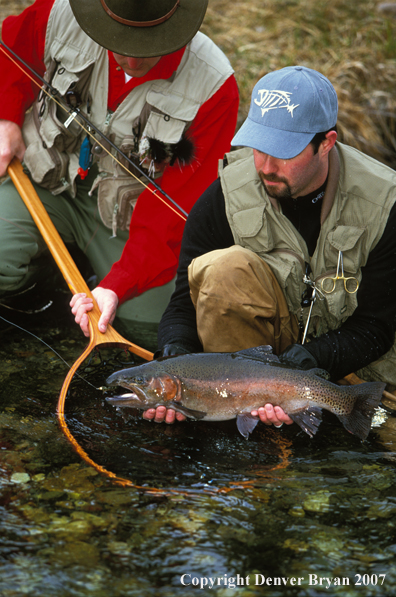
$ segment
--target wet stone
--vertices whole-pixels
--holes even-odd
[[[11,482],[16,483],[28,483],[30,480],[30,475],[26,473],[14,473],[11,477]]]
[[[315,493],[307,496],[303,503],[304,510],[313,512],[322,513],[326,513],[330,511],[330,500],[332,493],[325,491],[319,491]]]
[[[372,505],[368,510],[366,516],[373,519],[378,518],[390,518],[396,516],[396,503],[387,500],[383,500],[385,501],[378,502]]]
[[[100,553],[98,549],[95,545],[81,541],[74,541],[67,544],[55,548],[53,559],[65,566],[75,565],[76,564],[90,568],[97,565],[100,560]]]
[[[131,504],[135,502],[137,496],[136,491],[132,491],[127,489],[122,489],[118,490],[100,491],[96,493],[96,497],[99,501],[113,506]]]

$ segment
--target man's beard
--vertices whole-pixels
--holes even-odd
[[[265,189],[267,195],[278,200],[286,199],[290,199],[292,196],[292,192],[290,187],[285,179],[278,177],[274,175],[268,175],[264,177],[260,171],[259,176]],[[284,184],[284,188],[276,189],[272,186],[268,187],[266,184],[266,181],[273,182],[280,182]]]

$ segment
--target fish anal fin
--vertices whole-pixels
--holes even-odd
[[[259,417],[254,417],[249,413],[238,414],[236,421],[238,429],[242,436],[248,439],[250,433],[254,430],[256,426],[259,421]]]
[[[239,351],[236,354],[244,356],[265,362],[274,363],[280,363],[278,356],[275,355],[271,346],[269,345],[262,345],[259,346]]]
[[[372,418],[374,414],[375,409],[380,403],[386,384],[382,382],[369,382],[349,387],[348,392],[357,396],[351,412],[347,415],[337,415],[339,419],[347,430],[358,437],[362,440],[366,439],[371,429]]]
[[[295,422],[312,438],[316,433],[322,420],[322,409],[318,407],[310,407],[302,411],[295,413],[289,414],[290,418]]]
[[[172,408],[178,412],[182,413],[183,414],[187,417],[189,418],[193,418],[198,420],[203,419],[206,415],[207,413],[203,411],[199,411],[197,410],[191,409],[180,404],[177,400],[173,400],[167,404],[167,408]]]

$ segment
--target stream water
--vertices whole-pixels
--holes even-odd
[[[295,425],[276,430],[259,425],[247,442],[238,432],[234,421],[223,423],[187,422],[168,426],[149,423],[132,411],[128,421],[104,400],[103,386],[107,375],[129,359],[113,349],[95,356],[80,372],[93,386],[75,377],[66,404],[66,421],[73,436],[89,457],[115,478],[88,465],[72,447],[59,426],[56,414],[57,398],[68,368],[48,347],[21,330],[0,319],[0,596],[5,597],[84,597],[170,596],[202,593],[225,597],[342,595],[346,597],[396,595],[396,417],[380,408],[372,431],[364,444],[344,430],[336,418],[326,413],[318,433],[312,440]],[[66,291],[60,290],[51,308],[31,317],[2,309],[0,314],[39,336],[71,364],[87,344],[68,312]],[[148,329],[145,343],[140,337],[138,342],[152,350],[155,346],[155,335]]]

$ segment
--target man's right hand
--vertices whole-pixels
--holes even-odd
[[[185,421],[186,419],[185,415],[172,409],[168,409],[164,406],[159,406],[155,409],[149,409],[143,413],[143,418],[149,421],[153,421],[157,423],[163,423],[172,424],[176,421]]]
[[[96,301],[101,314],[98,324],[98,330],[104,334],[107,330],[107,325],[113,323],[115,317],[118,304],[118,298],[115,292],[109,289],[103,288],[98,286],[92,291],[92,295]],[[89,327],[89,319],[87,313],[93,309],[93,300],[84,293],[77,293],[72,298],[69,304],[77,324],[79,324],[86,338],[90,336]]]
[[[16,156],[22,162],[26,149],[23,139],[21,129],[17,124],[11,121],[4,120],[0,120],[0,177],[7,175],[7,169],[12,159]]]
[[[177,412],[172,409],[168,409],[164,406],[160,406],[155,409],[149,409],[143,413],[143,418],[147,420],[162,423],[172,424],[176,421],[183,421],[187,418],[181,413]],[[157,350],[154,355],[154,360],[161,357],[176,356],[182,354],[186,354],[190,352],[188,349],[180,344],[174,343],[169,343],[164,345],[161,349]]]

